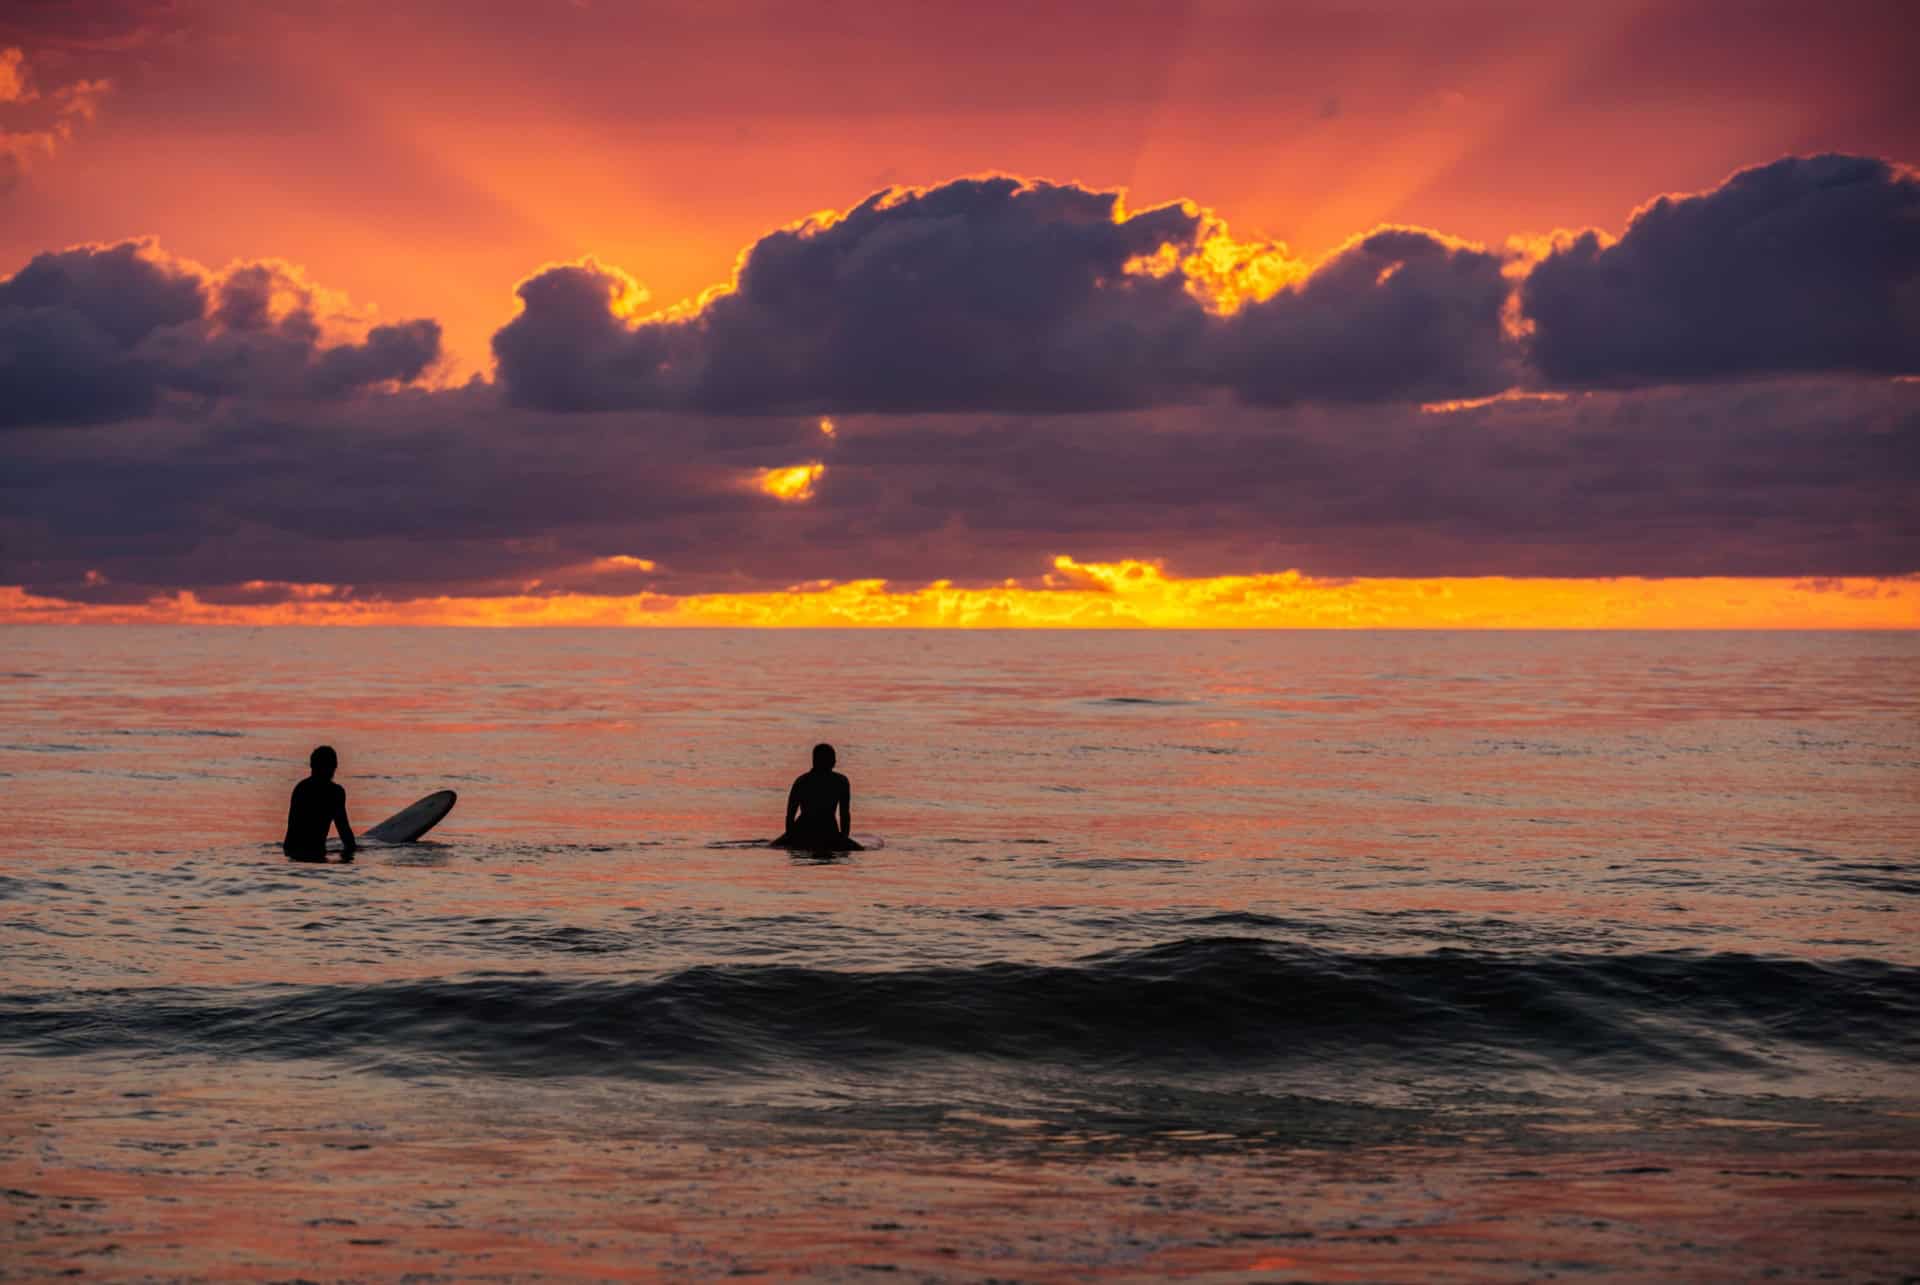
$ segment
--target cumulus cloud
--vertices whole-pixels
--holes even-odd
[[[1028,409],[1145,405],[1186,380],[1182,357],[1205,317],[1179,279],[1127,274],[1127,263],[1169,245],[1191,248],[1202,224],[1198,211],[1179,204],[1123,215],[1117,193],[996,178],[963,180],[923,192],[890,190],[872,196],[842,217],[822,216],[768,235],[744,252],[733,286],[691,315],[628,321],[619,310],[632,291],[626,279],[592,263],[548,269],[520,287],[523,311],[494,337],[501,376],[516,403],[554,409],[686,406],[718,411]]]
[[[875,194],[843,216],[821,216],[765,236],[744,252],[732,286],[690,309],[639,318],[640,290],[624,273],[593,261],[548,268],[520,286],[521,312],[493,338],[500,378],[514,404],[551,410],[680,408],[724,412],[1114,411],[1175,403],[1224,387],[1257,402],[1373,400],[1493,391],[1503,359],[1500,308],[1507,291],[1497,258],[1416,230],[1382,230],[1351,245],[1309,275],[1304,265],[1222,316],[1197,278],[1226,226],[1188,202],[1127,213],[1118,192],[988,177]]]
[[[367,386],[417,380],[439,356],[439,324],[424,319],[367,328],[342,315],[339,301],[312,285],[295,266],[277,262],[238,264],[219,274],[167,255],[148,240],[41,254],[0,284],[0,428],[102,422],[148,414],[169,394],[214,398],[253,394],[290,398],[335,398]]]
[[[132,601],[177,588],[244,602],[305,593],[378,597],[767,589],[811,580],[1023,577],[1058,552],[1099,563],[1150,556],[1189,576],[1295,566],[1318,576],[1893,575],[1920,570],[1920,380],[1794,373],[1792,352],[1753,344],[1792,327],[1756,319],[1730,372],[1771,378],[1645,386],[1655,376],[1583,331],[1600,305],[1655,310],[1682,262],[1641,216],[1618,243],[1567,241],[1534,266],[1532,350],[1564,390],[1517,369],[1510,287],[1525,266],[1420,229],[1379,229],[1308,265],[1272,245],[1235,243],[1207,212],[1181,204],[1128,214],[1114,193],[986,179],[882,197],[764,238],[744,256],[733,288],[692,307],[644,316],[645,292],[617,269],[590,262],[546,270],[522,284],[523,312],[496,335],[501,382],[431,390],[414,387],[439,352],[433,321],[374,327],[290,264],[269,259],[212,272],[137,241],[44,254],[1,283],[0,581],[67,598]],[[1772,290],[1744,306],[1799,315],[1808,345],[1900,328],[1912,298],[1902,174],[1828,159],[1753,172],[1685,205],[1790,208],[1792,217],[1735,220],[1779,229],[1779,246],[1854,241],[1823,261],[1847,297],[1795,285],[1799,268],[1748,256]],[[1674,308],[1719,309],[1703,285],[1730,268],[1713,255]],[[125,420],[126,431],[76,434],[61,426]]]
[[[1511,289],[1497,255],[1417,229],[1381,229],[1344,246],[1296,286],[1244,307],[1227,325],[1225,368],[1229,386],[1250,402],[1433,400],[1478,397],[1508,386],[1517,374],[1501,313]]]
[[[494,336],[500,380],[513,404],[550,410],[677,409],[738,413],[1122,410],[1189,402],[1221,390],[1254,405],[1472,399],[1521,383],[1576,387],[1712,377],[1920,370],[1920,177],[1870,157],[1791,158],[1739,173],[1706,194],[1663,198],[1640,210],[1617,241],[1594,231],[1564,237],[1531,267],[1422,229],[1376,228],[1311,266],[1287,259],[1284,247],[1237,247],[1220,220],[1188,202],[1128,214],[1117,192],[993,177],[875,194],[843,216],[823,215],[766,236],[745,251],[731,288],[681,308],[643,316],[644,291],[621,270],[591,260],[546,269],[520,286],[522,312]]]
[[[1870,157],[1791,157],[1737,173],[1711,192],[1661,198],[1639,210],[1617,242],[1589,230],[1553,249],[1526,277],[1521,300],[1534,328],[1531,356],[1547,379],[1564,384],[1598,384],[1817,371],[1904,373],[1920,370],[1920,177],[1913,172]]]

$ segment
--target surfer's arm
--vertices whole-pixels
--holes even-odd
[[[840,824],[839,828],[841,836],[850,836],[851,827],[850,820],[850,784],[843,776],[838,783],[839,790],[838,809]]]
[[[796,779],[790,790],[787,802],[784,826],[784,830],[788,832],[792,831],[800,810],[801,802],[800,791],[801,779]]]
[[[346,808],[344,789],[337,794],[333,822],[341,839],[343,855],[350,854],[355,851],[357,845],[349,820]]]

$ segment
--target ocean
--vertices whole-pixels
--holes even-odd
[[[0,628],[0,1211],[0,1277],[343,1279],[1519,1280],[1913,1279],[1920,1256],[1920,634],[270,629]],[[288,794],[317,743],[334,745],[357,829],[443,787],[460,802],[424,841],[325,866],[288,863],[278,849]],[[827,859],[753,846],[780,831],[787,787],[819,740],[835,744],[865,851]]]

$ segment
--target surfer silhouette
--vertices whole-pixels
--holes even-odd
[[[310,756],[311,775],[296,784],[292,793],[283,850],[290,859],[301,861],[325,861],[325,840],[330,827],[336,828],[342,842],[342,861],[351,861],[357,844],[347,816],[344,788],[333,781],[337,766],[337,755],[331,747],[323,745],[314,749]]]
[[[850,837],[850,784],[847,777],[835,771],[836,753],[830,744],[822,743],[813,747],[813,768],[795,780],[790,790],[786,808],[785,830],[772,846],[815,851],[861,851],[863,846]]]

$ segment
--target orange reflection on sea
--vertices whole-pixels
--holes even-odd
[[[1478,1281],[1573,1267],[1622,1280],[1700,1279],[1747,1280],[1762,1270],[1866,1276],[1920,1253],[1920,1230],[1906,1214],[1917,1156],[1912,1144],[1860,1146],[1843,1125],[1824,1137],[1732,1134],[1705,1120],[1678,1132],[1641,1118],[1639,1133],[1596,1135],[1576,1148],[1542,1147],[1526,1117],[1468,1140],[1442,1136],[1324,1148],[1109,1131],[1096,1138],[958,1122],[932,1135],[899,1128],[871,1137],[829,1128],[770,1135],[752,1119],[663,1122],[640,1108],[644,1093],[591,1083],[406,1082],[297,1061],[190,1075],[163,1066],[71,1076],[41,1061],[21,1067],[0,1107],[0,1177],[12,1219],[9,1265],[41,1275],[78,1270],[242,1281],[326,1272],[363,1280],[415,1273],[615,1279],[896,1272],[940,1278],[995,1275],[1042,1281],[1234,1278],[1257,1270],[1306,1279]]]

